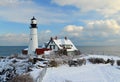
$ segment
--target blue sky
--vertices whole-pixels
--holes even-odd
[[[113,1],[115,0],[91,0],[93,1],[87,0],[1,0],[0,3],[0,28],[1,26],[0,33],[0,46],[21,46],[28,45],[29,37],[29,35],[30,19],[34,16],[36,17],[38,24],[38,31],[39,45],[41,45],[45,42],[49,40],[50,37],[53,37],[58,36],[58,38],[64,38],[64,36],[66,36],[71,39],[74,44],[82,46],[97,46],[116,45],[120,45],[120,2],[119,0]]]

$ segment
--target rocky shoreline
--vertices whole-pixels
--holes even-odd
[[[47,65],[45,64],[44,63],[44,62],[48,62],[43,59],[34,59],[36,58],[31,59],[28,57],[21,56],[15,55],[11,55],[13,56],[1,57],[0,58],[0,82],[30,82],[34,82],[34,78],[30,75],[30,72],[34,71],[35,69],[42,70],[42,68],[43,68]],[[32,79],[29,81],[28,80],[28,79]],[[22,81],[23,80],[25,81]]]

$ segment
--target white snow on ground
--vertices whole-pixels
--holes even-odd
[[[46,70],[43,70],[46,65],[44,64],[45,60],[44,62],[40,61],[36,62],[36,64],[33,64],[26,59],[9,58],[1,58],[0,61],[0,82],[7,82],[7,80],[6,80],[9,75],[8,74],[14,75],[10,78],[15,77],[16,73],[18,75],[20,75],[27,72],[29,66],[32,70],[33,71],[29,72],[32,77],[34,80],[35,81],[40,82],[36,79],[40,78],[38,77],[43,78],[40,75],[44,76],[42,82],[120,82],[120,66],[117,66],[116,63],[112,66],[109,64],[91,64],[91,63],[87,61],[87,64],[85,65],[74,67],[75,66],[70,67],[67,65],[62,65],[58,67],[51,67],[47,68],[47,73]],[[109,57],[109,59],[120,60],[120,57],[114,56],[92,55],[88,55],[86,56],[78,57],[75,59],[81,58],[79,59],[85,58],[87,60],[89,58],[104,58],[106,61]],[[45,74],[45,76],[43,75]],[[45,73],[46,72],[46,75]]]
[[[120,82],[120,69],[118,69],[116,65],[112,66],[109,64],[94,64],[88,63],[85,65],[74,67],[75,66],[71,67],[70,67],[67,65],[63,65],[56,68],[48,68],[46,73],[45,77],[44,77],[42,82]],[[98,57],[107,59],[108,58],[113,58],[115,60],[120,59],[119,57],[109,56],[94,55],[90,55],[85,57],[84,58],[95,57],[95,58]]]
[[[33,78],[35,81],[37,79],[42,69],[41,70],[39,69],[34,68],[32,72],[30,72],[30,74]]]

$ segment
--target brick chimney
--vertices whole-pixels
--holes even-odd
[[[50,40],[53,40],[53,37],[51,37]]]
[[[65,35],[64,39],[67,40],[67,37]]]
[[[56,36],[55,39],[56,40],[59,38]]]

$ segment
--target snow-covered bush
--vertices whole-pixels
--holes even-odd
[[[86,59],[82,58],[84,59],[71,60],[68,61],[68,64],[71,68],[72,64],[74,66],[80,66],[84,64],[85,66],[86,62]]]
[[[8,82],[34,82],[32,77],[28,74],[24,75],[22,75],[14,77],[11,81]]]
[[[90,63],[91,62],[93,64],[105,63],[105,60],[102,58],[90,58],[88,59]]]
[[[49,62],[49,66],[52,67],[58,67],[58,63],[54,60],[50,60]]]
[[[120,66],[120,60],[117,60],[117,65]]]

